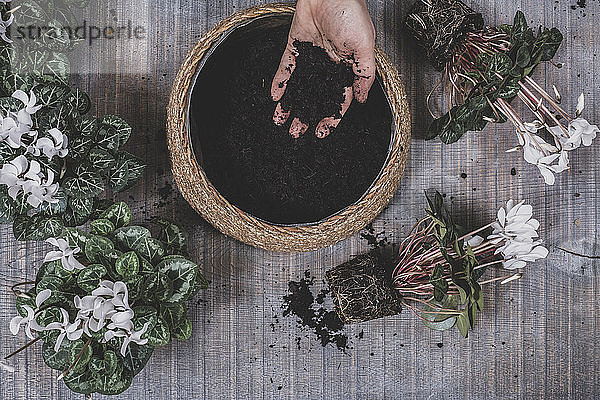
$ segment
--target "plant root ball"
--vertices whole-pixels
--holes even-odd
[[[417,43],[424,51],[427,58],[436,69],[442,71],[447,63],[453,56],[455,47],[462,39],[466,33],[481,30],[484,24],[482,15],[476,12],[459,0],[417,0],[406,17],[405,25],[409,33],[415,38]]]
[[[367,321],[401,313],[401,298],[394,289],[391,283],[391,263],[387,262],[388,258],[382,255],[382,249],[377,249],[359,256],[326,272],[326,275],[336,311],[343,322],[349,324]]]

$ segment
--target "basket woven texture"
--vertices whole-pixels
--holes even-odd
[[[373,220],[387,205],[395,193],[406,164],[410,138],[410,115],[404,87],[396,70],[387,56],[380,48],[376,48],[377,69],[392,110],[395,127],[386,164],[374,183],[359,201],[336,214],[317,223],[297,225],[274,225],[248,214],[231,204],[214,188],[194,156],[188,130],[186,126],[188,104],[194,76],[200,61],[213,44],[233,28],[252,19],[280,14],[293,15],[295,7],[288,4],[268,4],[254,7],[234,14],[220,22],[206,34],[185,58],[174,83],[167,112],[167,136],[174,178],[180,191],[189,204],[206,220],[223,233],[250,245],[268,250],[287,252],[301,252],[314,250],[334,244],[358,232]]]

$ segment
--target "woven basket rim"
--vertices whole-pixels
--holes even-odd
[[[268,250],[291,252],[311,251],[331,245],[359,231],[376,217],[390,201],[397,188],[406,164],[410,138],[410,115],[404,87],[394,66],[382,50],[376,46],[377,71],[393,115],[392,133],[386,162],[371,186],[359,200],[331,216],[316,222],[297,224],[281,224],[271,223],[245,212],[227,201],[210,182],[194,155],[189,129],[189,103],[199,64],[214,45],[222,40],[234,29],[257,19],[275,15],[293,15],[295,7],[288,4],[274,3],[257,6],[240,11],[224,19],[205,34],[185,58],[175,80],[167,111],[167,139],[173,173],[177,186],[188,203],[210,223],[222,232],[250,245]]]

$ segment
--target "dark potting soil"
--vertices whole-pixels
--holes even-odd
[[[328,294],[328,289],[323,289],[315,296],[311,289],[314,283],[315,278],[310,276],[310,272],[306,271],[304,277],[298,281],[291,281],[288,283],[289,293],[284,299],[284,303],[282,307],[284,308],[283,316],[293,315],[297,317],[299,325],[312,331],[319,340],[323,347],[329,344],[335,345],[340,350],[345,351],[348,347],[348,336],[342,332],[344,324],[339,318],[335,311],[327,309],[325,305],[325,299]]]
[[[354,74],[351,67],[344,63],[336,63],[329,58],[324,49],[315,46],[307,42],[300,42],[296,40],[294,44],[298,52],[295,70],[288,82],[285,93],[281,100],[282,109],[293,113],[292,117],[298,117],[300,121],[310,126],[306,134],[313,134],[314,130],[321,119],[327,117],[341,118],[341,104],[345,101],[344,88],[352,86],[354,79]]]
[[[295,71],[282,100],[282,107],[291,109],[291,114],[284,126],[277,126],[271,121],[276,104],[271,100],[270,87],[286,43],[289,25],[265,29],[249,28],[249,32],[233,34],[215,50],[202,69],[193,90],[190,116],[192,141],[195,153],[212,184],[228,201],[248,213],[273,223],[288,224],[315,222],[334,214],[359,200],[375,180],[386,161],[391,134],[392,118],[387,100],[379,83],[375,83],[365,104],[354,102],[336,130],[323,140],[315,136],[316,123],[323,117],[339,114],[345,86],[352,82],[348,67],[331,62],[324,51],[306,43],[298,43],[299,54]],[[295,116],[311,126],[298,140],[289,135],[290,124]]]

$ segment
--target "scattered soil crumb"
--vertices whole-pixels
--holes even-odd
[[[348,347],[348,336],[342,332],[344,325],[335,312],[336,311],[326,309],[317,299],[324,299],[328,292],[328,289],[323,289],[315,296],[311,290],[314,283],[315,278],[311,276],[309,271],[305,271],[304,277],[298,281],[290,281],[288,284],[289,290],[289,294],[284,296],[283,313],[284,316],[292,315],[296,316],[298,325],[312,331],[319,340],[323,348],[330,343],[345,352]],[[299,350],[300,348],[300,338],[296,337],[296,342]]]
[[[373,249],[380,248],[387,246],[389,243],[385,230],[379,232],[375,232],[375,230],[371,222],[360,234],[363,239],[367,240],[368,243]]]

